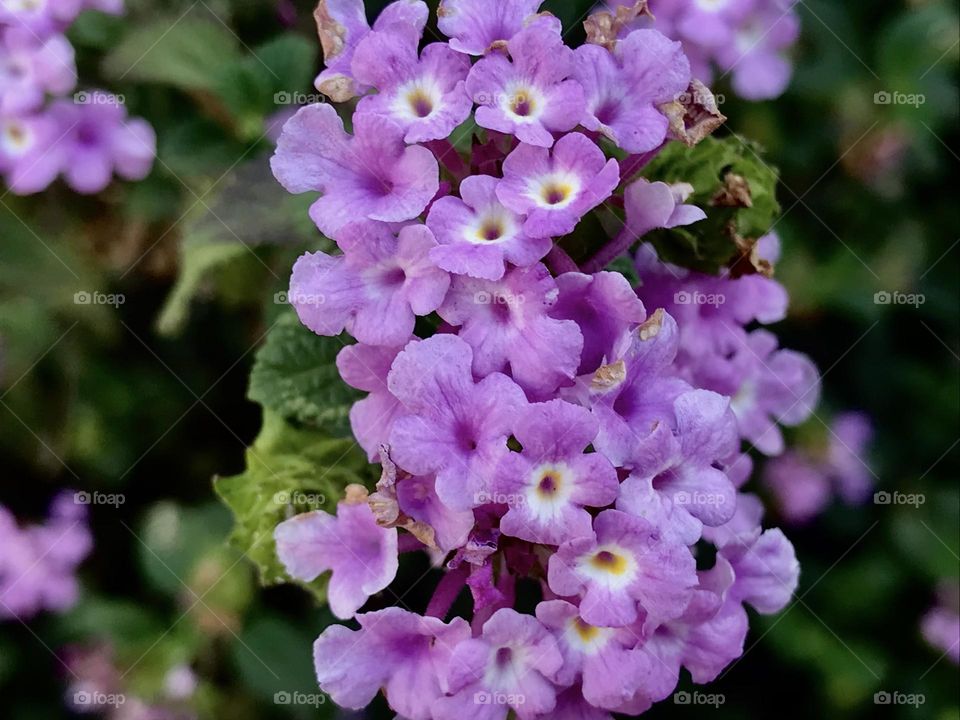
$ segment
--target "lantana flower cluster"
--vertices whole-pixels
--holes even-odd
[[[800,23],[796,10],[797,0],[640,0],[607,0],[610,15],[606,22],[613,24],[623,33],[638,27],[653,27],[669,37],[681,41],[696,76],[708,83],[716,75],[730,78],[730,85],[736,94],[747,100],[765,100],[777,97],[786,90],[792,74],[792,64],[788,54],[798,38]]]
[[[74,50],[64,33],[82,11],[90,9],[115,14],[123,12],[122,0],[15,0],[0,3],[0,173],[12,193],[26,195],[44,190],[60,175],[76,193],[93,194],[106,188],[114,174],[128,180],[140,180],[149,173],[155,154],[156,138],[152,127],[140,118],[128,118],[122,98],[100,90],[82,90],[75,93],[77,78]]]
[[[73,606],[78,597],[79,587],[75,575],[76,569],[92,550],[92,537],[87,523],[86,506],[77,503],[74,492],[64,491],[52,501],[49,518],[42,524],[20,524],[7,508],[0,504],[0,547],[4,548],[0,556],[0,620],[15,618],[23,621],[43,611],[63,612]]]
[[[686,203],[692,188],[642,178],[644,161],[677,137],[690,142],[698,118],[675,112],[696,82],[680,44],[651,29],[638,29],[607,43],[568,48],[556,18],[539,12],[538,0],[444,0],[438,26],[449,40],[422,44],[428,13],[425,3],[401,0],[388,6],[371,28],[359,1],[320,3],[316,13],[328,64],[317,85],[337,101],[352,101],[351,133],[329,103],[304,107],[286,124],[272,162],[275,176],[291,193],[320,192],[309,214],[338,251],[307,253],[294,266],[288,295],[303,324],[319,335],[355,337],[336,358],[343,381],[366,394],[349,413],[354,436],[383,474],[374,492],[350,485],[335,514],[317,510],[287,519],[274,531],[278,554],[290,576],[308,583],[329,572],[328,601],[334,615],[355,624],[330,626],[315,642],[315,664],[320,687],[344,708],[362,709],[382,691],[398,716],[412,720],[539,718],[602,720],[614,713],[638,714],[672,694],[684,666],[697,684],[710,682],[743,652],[750,607],[773,614],[788,603],[800,574],[793,548],[780,530],[762,528],[763,507],[756,496],[740,491],[752,471],[746,446],[771,455],[784,451],[779,424],[798,424],[813,411],[820,381],[809,359],[779,347],[771,332],[749,328],[783,318],[787,297],[772,278],[702,275],[661,263],[642,237],[653,229],[689,225],[707,218],[704,210]],[[424,612],[410,610],[394,594],[394,607],[364,610],[373,595],[388,595],[405,551],[426,551],[443,573]],[[561,246],[585,217],[615,207],[623,225],[580,267]],[[638,285],[606,267],[640,241],[634,262]],[[774,263],[779,245],[772,235],[756,246],[757,262]],[[473,611],[452,616],[458,598],[468,595]],[[468,154],[456,148],[473,133]]]

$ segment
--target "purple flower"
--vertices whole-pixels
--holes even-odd
[[[720,549],[723,558],[729,562],[733,570],[735,580],[728,594],[732,599],[750,604],[761,614],[774,614],[783,609],[790,600],[797,587],[799,579],[799,566],[793,546],[779,529],[769,529],[753,539],[746,538],[724,544]]]
[[[434,201],[427,219],[427,225],[435,234],[439,247],[432,249],[429,257],[436,265],[452,273],[494,281],[503,278],[507,262],[520,267],[528,267],[545,257],[553,246],[549,237],[534,238],[526,235],[523,226],[523,218],[507,208],[497,198],[496,189],[500,181],[496,178],[484,175],[475,175],[464,179],[460,186],[460,198],[447,196]]]
[[[404,222],[415,218],[422,213],[439,189],[439,166],[433,154],[424,147],[404,145],[404,129],[381,117],[361,114],[356,117],[353,138],[344,131],[343,123],[331,105],[319,104],[304,107],[286,124],[271,162],[275,176],[290,193],[318,191],[324,195],[311,206],[310,215],[323,234],[335,239],[344,226],[360,218],[390,222]]]
[[[732,42],[735,28],[750,9],[751,0],[709,0],[705,2],[686,2],[674,20],[678,34],[686,40],[706,48],[718,48]]]
[[[328,570],[332,572],[329,585],[328,599],[332,613],[340,619],[349,619],[364,605],[370,596],[385,589],[395,577],[398,565],[397,530],[380,528],[367,502],[355,503],[339,502],[336,517],[320,510],[295,516],[277,526],[274,533],[278,556],[290,576],[299,580],[309,582]]]
[[[748,617],[741,604],[726,595],[734,580],[732,569],[727,561],[720,556],[713,569],[699,573],[699,585],[682,615],[651,630],[638,650],[648,659],[651,670],[641,689],[643,694],[654,702],[664,699],[674,690],[678,681],[681,666],[688,668],[695,683],[704,684],[713,681],[728,664],[741,655],[748,627]]]
[[[49,149],[50,154],[57,158],[67,184],[78,193],[91,194],[103,190],[109,184],[114,173],[127,180],[141,180],[150,172],[156,153],[156,137],[151,125],[139,118],[128,119],[125,108],[119,99],[102,91],[84,92],[85,102],[80,104],[67,100],[60,100],[50,105],[50,114],[58,122],[60,137]]]
[[[645,307],[622,274],[613,272],[600,272],[591,275],[571,272],[558,276],[556,280],[559,291],[559,299],[549,312],[553,318],[575,321],[584,337],[584,347],[577,375],[595,372],[602,364],[613,359],[613,352],[617,342],[625,333],[642,323],[646,318]]]
[[[613,159],[607,161],[602,151],[582,133],[571,133],[560,139],[551,151],[545,148],[522,144],[507,157],[503,164],[504,179],[497,189],[497,195],[503,204],[516,212],[528,215],[523,227],[527,235],[556,237],[570,233],[585,214],[605,201],[613,192],[620,180],[618,162]]]
[[[397,358],[388,377],[388,386],[407,412],[395,421],[390,440],[392,456],[399,466],[413,475],[437,475],[436,490],[442,502],[453,510],[467,510],[480,505],[484,495],[489,495],[489,486],[495,466],[508,451],[506,441],[512,432],[518,412],[526,403],[522,390],[508,378],[498,373],[491,374],[478,383],[474,382],[472,371],[473,351],[463,339],[450,335],[438,335],[425,340],[411,343]]]
[[[446,300],[439,310],[440,316],[453,326],[460,327],[459,336],[473,348],[473,372],[481,377],[497,372],[509,372],[514,381],[532,395],[539,398],[553,392],[560,384],[574,379],[584,341],[576,324],[571,321],[553,319],[547,314],[557,297],[556,282],[544,266],[539,264],[525,269],[513,269],[497,282],[478,280],[464,276],[455,276]]]
[[[479,107],[476,113],[477,125],[515,136],[523,143],[548,148],[554,145],[553,133],[570,131],[580,123],[584,106],[584,90],[579,83],[570,78],[574,70],[574,51],[565,45],[558,30],[537,23],[515,35],[508,43],[510,60],[498,52],[483,58],[472,68],[466,83],[466,90]]]
[[[658,529],[643,519],[615,510],[605,510],[594,519],[594,532],[589,536],[571,540],[563,544],[550,559],[548,569],[549,588],[561,597],[581,597],[580,614],[586,623],[605,627],[621,627],[636,622],[640,611],[645,613],[646,621],[655,624],[681,615],[697,582],[694,558],[686,546],[664,539]]]
[[[593,374],[580,378],[576,387],[564,393],[568,398],[591,409],[600,421],[600,432],[594,445],[617,466],[630,467],[640,443],[662,422],[672,431],[676,424],[675,399],[692,389],[686,382],[670,374],[677,347],[678,333],[675,321],[661,310],[657,311],[638,328],[620,337],[612,352],[613,358]]]
[[[361,99],[357,109],[358,114],[372,114],[387,118],[403,128],[407,144],[447,138],[453,130],[468,118],[473,106],[464,89],[464,82],[470,69],[469,59],[440,42],[427,45],[418,60],[417,49],[418,39],[408,33],[372,32],[358,44],[352,63],[354,78],[373,87],[379,92]]]
[[[585,128],[601,133],[628,153],[640,153],[654,150],[666,140],[669,123],[657,106],[673,101],[688,88],[691,76],[689,64],[678,42],[673,42],[655,30],[641,29],[633,32],[617,43],[612,53],[602,46],[587,44],[576,49],[576,66],[574,77],[586,91],[586,112],[581,121]]]
[[[551,720],[613,720],[613,715],[592,705],[584,699],[582,687],[575,685],[558,694],[555,708],[551,715]]]
[[[732,88],[742,97],[749,100],[764,100],[776,97],[786,89],[792,70],[786,54],[798,37],[799,19],[794,9],[795,0],[712,0],[708,2],[693,1],[651,0],[649,7],[656,19],[655,28],[670,38],[682,41],[684,51],[690,61],[694,76],[708,83],[713,75],[712,65],[718,65],[726,75],[732,75]],[[633,5],[635,0],[608,0],[607,4],[612,7]],[[642,16],[628,27],[642,27],[650,24],[650,18]]]
[[[837,416],[827,429],[829,436],[821,445],[801,446],[769,461],[764,469],[763,481],[775,497],[781,514],[789,523],[802,524],[820,514],[830,503],[833,493],[837,492],[847,504],[855,505],[863,502],[869,497],[873,487],[873,471],[864,459],[873,434],[869,419],[861,413],[849,412]]]
[[[517,34],[532,24],[543,24],[554,29],[560,29],[559,21],[548,15],[535,15],[544,0],[442,0],[438,10],[438,28],[450,38],[449,44],[452,49],[470,55],[485,55],[491,50],[500,50]]]
[[[0,504],[0,547],[4,548],[0,556],[0,619],[16,617],[22,621],[44,610],[62,612],[73,606],[77,601],[79,589],[75,575],[77,566],[86,558],[92,547],[92,538],[88,527],[86,509],[80,502],[83,496],[66,490],[56,497],[51,504],[50,515],[45,523],[20,526],[8,509]]]
[[[683,364],[689,364],[696,360],[692,356],[728,354],[731,347],[731,327],[753,323],[770,324],[783,320],[787,314],[788,298],[785,289],[778,282],[760,275],[751,275],[738,278],[708,276],[659,261],[655,250],[650,244],[643,244],[637,252],[636,263],[642,282],[640,295],[648,305],[664,308],[676,318],[681,327],[681,354],[691,356],[682,358]],[[772,233],[758,240],[759,256],[772,264],[779,256],[779,238]]]
[[[748,335],[739,346],[731,362],[740,370],[738,388],[734,393],[728,386],[717,388],[733,395],[731,406],[737,418],[741,436],[767,455],[781,454],[785,447],[782,434],[777,425],[796,426],[809,419],[819,401],[820,379],[817,369],[807,356],[788,350],[777,350],[778,340],[773,334],[763,330],[757,330]]]
[[[398,483],[396,488],[399,509],[414,520],[423,523],[433,529],[437,546],[443,553],[462,547],[466,542],[475,522],[473,513],[469,511],[456,511],[449,508],[440,500],[436,490],[436,477],[408,476]]]
[[[466,545],[474,526],[475,518],[471,511],[455,511],[442,504],[436,492],[436,480],[434,476],[414,476],[399,468],[390,456],[388,446],[382,445],[380,449],[381,477],[377,484],[375,493],[369,496],[368,502],[381,527],[397,527],[405,529],[426,547],[444,554]],[[439,561],[440,557],[435,555],[434,560]]]
[[[505,534],[535,543],[558,545],[569,539],[592,534],[592,518],[584,507],[605,507],[616,501],[619,485],[615,468],[599,453],[584,454],[585,448],[593,442],[599,429],[598,422],[586,409],[557,399],[544,403],[530,405],[520,414],[514,435],[523,448],[522,453],[511,453],[499,466],[495,483],[496,501],[508,503],[510,509],[500,520],[500,530]]]
[[[849,504],[860,504],[869,497],[874,485],[874,473],[865,460],[869,446],[874,436],[873,426],[868,416],[858,412],[846,412],[837,416],[831,425],[827,454],[827,460],[832,478],[841,497]]]
[[[626,224],[625,231],[634,239],[639,239],[652,230],[660,228],[672,228],[689,225],[707,218],[705,212],[697,206],[682,204],[693,191],[692,186],[684,184],[670,185],[660,182],[650,182],[641,178],[627,187],[624,196],[626,212]]]
[[[958,593],[957,580],[943,581],[937,591],[938,602],[923,618],[921,624],[921,631],[924,638],[931,646],[949,657],[954,664],[960,664],[960,597]]]
[[[799,19],[796,14],[779,6],[775,0],[761,0],[751,14],[735,29],[733,41],[717,49],[717,62],[724,71],[732,74],[732,87],[737,94],[748,100],[766,100],[778,97],[786,90],[792,75],[792,65],[785,55],[785,51],[796,42],[799,34]]]
[[[43,104],[45,93],[57,95],[69,92],[77,82],[73,48],[64,36],[56,35],[42,39],[22,27],[8,27],[0,34],[0,112],[4,115],[16,115],[36,110]]]
[[[764,469],[763,481],[774,497],[780,514],[786,522],[796,525],[804,524],[823,512],[831,502],[832,492],[830,480],[816,464],[798,453],[789,451],[769,461]]]
[[[445,673],[454,649],[470,638],[470,627],[463,619],[456,618],[448,624],[434,617],[424,617],[395,607],[356,616],[361,628],[355,631],[339,625],[328,627],[314,643],[314,661],[320,688],[340,706],[352,709],[362,709],[370,703],[382,688],[392,708],[409,720],[431,720],[431,705],[447,692]]]
[[[370,88],[355,80],[351,71],[353,57],[358,45],[371,31],[366,16],[363,0],[320,0],[314,12],[320,39],[323,48],[325,68],[315,80],[315,87],[336,102],[344,102],[358,95],[366,93]],[[373,30],[380,32],[387,31],[408,34],[415,44],[419,42],[430,12],[422,0],[397,0],[386,7],[374,23]]]
[[[537,619],[553,632],[564,661],[562,666],[553,679],[559,686],[568,686],[582,678],[582,696],[590,705],[611,710],[617,709],[634,696],[636,690],[650,671],[644,655],[634,649],[639,638],[630,628],[614,628],[594,626],[584,621],[576,606],[562,600],[540,602],[536,609]]]
[[[675,423],[658,423],[649,436],[640,442],[635,453],[633,475],[621,485],[617,509],[645,518],[659,526],[664,525],[664,535],[676,538],[685,545],[691,545],[699,539],[700,523],[713,527],[719,526],[730,520],[735,511],[736,488],[723,472],[715,468],[714,464],[731,454],[738,446],[735,421],[730,411],[728,398],[703,390],[693,390],[679,396],[674,402]]]
[[[357,222],[343,227],[338,235],[338,243],[344,254],[340,257],[318,252],[302,256],[293,267],[289,296],[303,324],[318,334],[332,336],[340,334],[345,328],[361,342],[377,346],[399,347],[406,343],[413,333],[416,317],[430,314],[440,306],[447,292],[449,276],[429,261],[428,254],[435,245],[433,234],[424,225],[407,225],[395,236],[386,224],[373,222]]]
[[[387,377],[393,362],[402,347],[384,347],[359,344],[345,347],[337,356],[336,364],[342,380],[353,388],[370,393],[367,397],[355,403],[350,410],[351,429],[358,442],[367,453],[370,462],[378,462],[380,446],[388,441],[393,421],[401,410],[400,402],[388,391]]]
[[[58,122],[48,113],[20,118],[0,118],[0,169],[10,190],[17,195],[33,194],[46,188],[55,180],[61,169],[61,158],[58,153],[52,151],[61,134]]]
[[[448,663],[449,695],[438,700],[433,707],[433,720],[504,720],[511,708],[521,720],[530,720],[552,711],[556,703],[556,687],[547,679],[560,669],[563,659],[552,635],[536,618],[518,613],[511,609],[500,609],[484,624],[480,638],[464,640],[455,649]]]

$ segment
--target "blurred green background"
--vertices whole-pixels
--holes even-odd
[[[288,196],[271,178],[267,163],[285,98],[308,96],[319,61],[309,4],[242,0],[130,0],[123,19],[86,14],[71,31],[83,78],[124,94],[131,112],[148,118],[159,134],[159,157],[151,177],[138,184],[117,184],[94,198],[80,198],[59,185],[33,198],[0,197],[0,499],[20,517],[39,517],[58,487],[123,492],[122,507],[92,507],[96,552],[82,567],[83,599],[70,613],[0,626],[0,715],[14,720],[64,717],[65,672],[55,656],[70,643],[112,642],[131,691],[149,700],[170,667],[188,661],[202,678],[196,708],[208,718],[333,717],[334,707],[284,706],[273,701],[277,691],[314,693],[310,644],[331,618],[300,588],[257,590],[254,567],[225,544],[233,520],[214,496],[210,478],[243,472],[245,450],[261,428],[261,409],[246,397],[248,378],[266,331],[286,310],[281,297],[294,258],[317,241],[302,199]],[[822,436],[833,412],[855,408],[869,413],[878,429],[871,460],[878,488],[924,494],[923,506],[836,506],[804,529],[788,529],[804,570],[795,603],[777,617],[753,617],[745,655],[704,691],[725,695],[719,710],[661,703],[648,716],[742,718],[960,717],[957,667],[920,638],[919,619],[933,603],[936,582],[960,576],[960,452],[960,247],[956,6],[947,2],[839,3],[812,0],[798,5],[803,27],[791,89],[776,102],[738,103],[722,77],[714,89],[725,96],[726,129],[760,142],[764,161],[781,172],[779,233],[785,247],[777,275],[792,292],[792,316],[776,328],[783,345],[811,354],[824,373],[825,399],[816,417],[793,435],[803,441]],[[578,42],[589,2],[547,2]],[[878,707],[872,700],[877,691],[924,694],[924,706]],[[874,294],[881,291],[923,294],[919,307],[875,304]],[[75,303],[80,292],[123,294],[117,307]],[[919,105],[878,104],[880,92],[923,95]],[[402,576],[416,578],[427,568],[402,565]],[[390,717],[379,704],[367,717]],[[405,601],[426,603],[415,590]]]

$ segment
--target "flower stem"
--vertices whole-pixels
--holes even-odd
[[[547,265],[555,275],[559,275],[569,272],[580,272],[579,268],[566,251],[563,250],[560,246],[555,244],[546,259]]]
[[[610,242],[598,251],[585,265],[583,271],[590,274],[602,271],[605,268],[613,261],[628,251],[630,248],[639,238],[626,227],[618,237]]]
[[[439,582],[424,614],[443,620],[447,615],[461,590],[465,586],[468,575],[468,566],[464,564],[447,573]]]

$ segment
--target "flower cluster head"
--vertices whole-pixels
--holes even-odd
[[[303,255],[293,269],[289,296],[303,324],[319,335],[355,337],[336,359],[343,381],[366,394],[349,413],[354,436],[383,474],[375,489],[351,485],[334,513],[316,511],[295,516],[275,528],[278,554],[290,576],[307,582],[329,572],[329,608],[354,626],[332,625],[314,644],[319,684],[341,707],[363,709],[381,690],[400,717],[417,720],[589,718],[642,712],[671,694],[684,666],[698,683],[708,683],[743,652],[748,606],[772,614],[788,604],[800,573],[792,547],[780,530],[764,529],[758,498],[740,491],[751,471],[742,441],[772,455],[784,450],[779,426],[799,423],[811,413],[819,392],[819,378],[809,359],[778,347],[774,335],[751,327],[780,320],[787,309],[784,289],[767,277],[712,278],[662,263],[642,238],[651,230],[691,225],[708,217],[688,201],[692,187],[640,177],[645,161],[675,139],[690,141],[690,124],[672,114],[695,81],[681,44],[648,27],[571,50],[558,22],[534,0],[443,0],[438,25],[449,41],[424,40],[428,9],[422,1],[397,0],[370,27],[361,0],[325,1],[316,12],[328,65],[316,82],[334,101],[352,101],[344,115],[327,103],[303,108],[286,124],[272,162],[276,177],[291,193],[320,193],[309,214],[335,249]],[[443,575],[422,614],[401,605],[363,612],[372,596],[388,593],[398,570],[398,552],[427,551]],[[585,223],[605,237],[588,237],[596,253],[578,264],[566,249]],[[519,580],[532,580],[540,599],[533,613],[518,611]],[[722,307],[690,306],[682,293],[729,297]],[[634,270],[624,274],[609,264],[640,242]],[[470,617],[449,617],[460,592],[473,599]],[[696,547],[714,546],[713,566],[697,567]],[[767,238],[757,250],[773,262],[778,243]]]
[[[799,31],[799,18],[795,8],[798,0],[607,0],[607,9],[595,27],[610,28],[623,34],[637,27],[653,27],[672,39],[680,40],[696,76],[707,82],[716,72],[723,78],[729,77],[732,88],[739,96],[749,100],[766,100],[782,95],[793,73],[788,51],[796,43]]]
[[[77,77],[73,48],[64,34],[80,12],[89,9],[115,14],[122,12],[122,0],[14,0],[0,3],[0,172],[11,191],[22,196],[46,189],[60,174],[74,191],[86,194],[96,193],[108,186],[114,174],[129,180],[143,179],[151,169],[155,155],[156,137],[149,124],[139,118],[128,118],[122,97],[99,90],[80,90],[75,93]]]
[[[73,492],[64,492],[55,498],[51,506],[49,519],[43,524],[21,525],[7,508],[0,504],[0,547],[4,548],[0,556],[0,620],[11,618],[26,619],[44,610],[62,612],[73,606],[78,597],[78,585],[75,576],[76,568],[86,557],[92,548],[92,538],[88,528],[85,507],[77,503]]]

